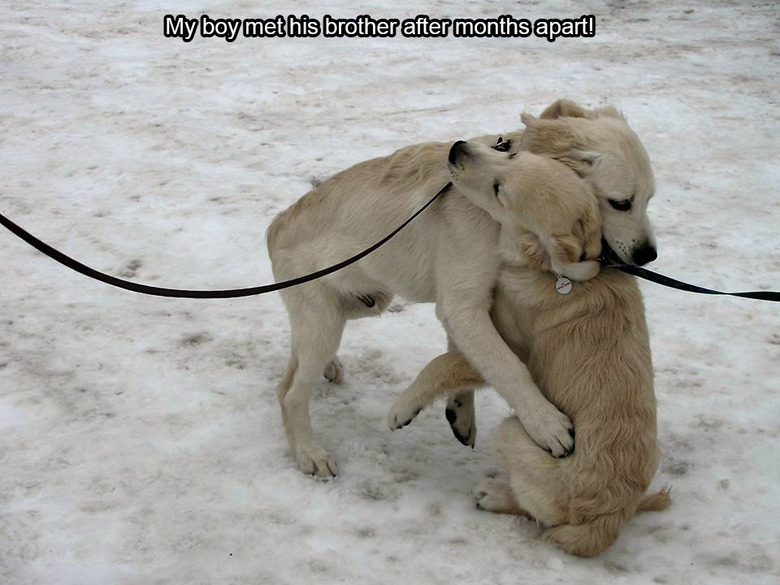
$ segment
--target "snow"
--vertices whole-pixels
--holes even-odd
[[[780,317],[773,303],[692,295],[643,283],[654,354],[663,460],[655,485],[671,484],[675,505],[668,511],[633,518],[616,544],[596,560],[575,559],[539,539],[540,529],[525,520],[476,511],[469,490],[493,469],[489,437],[508,409],[491,390],[478,394],[478,448],[469,451],[453,440],[439,403],[402,432],[390,433],[384,419],[393,399],[446,343],[431,306],[397,303],[395,312],[349,325],[340,352],[348,376],[341,387],[321,381],[312,408],[314,427],[340,464],[340,478],[320,483],[298,472],[284,438],[275,393],[289,350],[286,315],[277,294],[229,302],[158,299],[115,290],[67,271],[1,230],[0,234],[0,582],[5,584],[332,583],[777,583],[780,579],[780,462],[775,445],[780,433]],[[161,24],[169,3],[147,0],[110,5],[84,0],[56,3],[8,0],[0,24],[0,210],[45,240],[97,268],[150,284],[192,288],[250,286],[272,280],[262,234],[273,216],[306,192],[312,183],[354,163],[421,140],[450,140],[518,127],[522,109],[536,113],[562,95],[589,105],[614,103],[623,109],[654,160],[658,189],[651,210],[661,253],[655,269],[694,283],[730,290],[780,289],[778,39],[776,2],[567,1],[542,3],[442,2],[346,2],[192,2],[176,9],[189,16],[264,17],[290,13],[342,18],[365,13],[377,18],[513,16],[523,18],[598,16],[595,39],[312,39],[177,40],[164,38]]]

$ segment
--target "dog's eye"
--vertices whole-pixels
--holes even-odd
[[[498,196],[499,194],[500,184],[497,180],[495,183],[494,181],[494,192],[495,196]]]
[[[511,146],[511,140],[506,140],[500,135],[496,144],[492,148],[497,151],[502,152],[508,152]]]
[[[624,200],[618,201],[619,200],[608,199],[609,203],[611,207],[619,211],[629,211],[632,206],[632,201],[627,199],[628,200]]]

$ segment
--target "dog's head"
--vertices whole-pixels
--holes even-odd
[[[657,257],[655,238],[647,213],[647,206],[655,191],[654,177],[648,156],[641,142],[628,125],[622,114],[612,107],[587,110],[568,100],[558,100],[544,111],[540,119],[524,113],[522,119],[526,127],[521,140],[524,149],[537,154],[553,158],[568,166],[591,185],[599,201],[603,225],[603,237],[622,262],[644,265]]]
[[[452,146],[449,153],[449,165],[453,184],[471,201],[489,213],[501,226],[499,246],[504,260],[511,264],[531,264],[542,270],[566,275],[576,280],[586,280],[599,274],[599,264],[594,260],[601,250],[601,225],[598,204],[592,190],[584,180],[566,166],[551,159],[526,152],[500,152],[481,143],[459,141]]]

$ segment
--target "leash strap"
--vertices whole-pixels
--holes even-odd
[[[0,213],[0,224],[30,245],[61,264],[83,275],[121,289],[148,295],[166,297],[209,299],[246,297],[278,291],[318,279],[342,269],[362,259],[389,241],[452,187],[452,183],[448,183],[423,206],[391,233],[370,247],[339,263],[313,273],[282,282],[266,285],[236,289],[214,290],[197,290],[175,289],[146,285],[125,280],[103,273],[83,264],[48,245],[25,230]],[[724,292],[688,284],[634,265],[624,264],[608,264],[601,258],[604,267],[617,269],[640,278],[665,286],[679,290],[702,294],[731,296],[776,302],[780,302],[780,291]]]
[[[731,296],[776,302],[780,302],[780,292],[770,291],[730,292],[724,292],[693,285],[673,279],[669,277],[638,266],[625,264],[607,266],[616,268],[624,272],[655,283],[672,288],[684,291],[702,294]]]
[[[321,278],[344,268],[360,260],[388,242],[439,198],[449,190],[452,184],[448,183],[422,207],[391,233],[370,247],[344,261],[313,273],[285,281],[267,285],[236,289],[216,290],[192,290],[164,288],[136,283],[115,277],[96,270],[77,261],[40,240],[0,213],[0,223],[17,236],[44,254],[67,267],[88,277],[122,289],[153,296],[187,298],[209,299],[247,297],[281,290]]]

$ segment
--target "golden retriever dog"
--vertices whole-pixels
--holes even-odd
[[[641,142],[620,112],[613,107],[586,109],[569,100],[558,100],[548,107],[538,119],[528,114],[521,116],[526,130],[504,134],[503,144],[511,151],[518,149],[552,158],[568,166],[586,181],[596,195],[602,219],[602,235],[611,255],[618,261],[640,265],[653,261],[657,256],[655,240],[647,212],[648,203],[655,191],[654,177],[648,156]],[[473,446],[476,438],[476,427],[473,392],[467,391],[450,397],[446,407],[446,416],[456,437],[466,445]]]
[[[595,556],[616,541],[622,525],[639,510],[662,510],[670,504],[668,491],[645,494],[657,469],[659,456],[652,363],[642,298],[634,277],[609,268],[586,282],[569,283],[561,289],[552,255],[560,254],[565,240],[566,258],[589,257],[593,252],[592,234],[577,227],[583,220],[591,227],[591,212],[583,200],[595,199],[588,188],[550,191],[547,198],[534,197],[536,205],[523,207],[525,221],[537,225],[533,234],[523,234],[523,225],[510,237],[514,246],[499,277],[490,316],[501,336],[530,371],[544,395],[575,423],[577,447],[568,458],[556,458],[532,440],[521,421],[513,416],[503,421],[494,444],[495,456],[508,475],[508,480],[487,479],[474,489],[479,509],[529,516],[548,528],[546,536],[572,555]],[[484,379],[461,352],[451,351],[432,360],[392,407],[387,421],[392,429],[404,427],[441,393],[456,394],[485,385]],[[453,183],[463,191],[491,191],[498,168],[490,157],[468,157],[453,175]],[[560,228],[570,227],[569,237]]]
[[[547,268],[575,279],[591,278],[600,267],[593,259],[601,248],[598,209],[595,198],[577,196],[590,188],[574,172],[551,159],[524,152],[499,152],[485,145],[484,139],[469,143],[430,143],[401,149],[390,156],[363,162],[330,178],[274,219],[266,237],[275,279],[282,280],[316,271],[356,254],[396,227],[444,186],[469,160],[492,160],[488,190],[452,188],[401,235],[357,263],[328,277],[281,291],[291,323],[291,358],[278,392],[287,438],[302,471],[324,477],[337,474],[335,459],[316,441],[308,414],[313,385],[321,374],[337,379],[341,375],[336,353],[346,320],[381,313],[395,293],[416,302],[435,302],[437,314],[451,339],[515,411],[532,440],[558,456],[567,455],[573,447],[572,422],[541,394],[524,364],[499,335],[490,316],[493,292],[501,265],[520,255],[516,233],[539,233]],[[588,261],[580,262],[581,248],[573,245],[572,231],[588,240]],[[570,225],[570,207],[578,209],[582,201],[590,202],[588,210],[577,215],[577,225]],[[535,217],[544,217],[545,232],[538,232]]]
[[[337,383],[342,377],[342,367],[336,353],[346,320],[380,314],[396,293],[414,302],[436,302],[437,315],[446,323],[450,347],[458,347],[515,411],[532,439],[558,456],[570,453],[574,443],[571,421],[543,397],[524,365],[497,334],[488,314],[501,261],[497,245],[504,213],[495,197],[475,199],[453,189],[397,238],[363,260],[327,278],[281,292],[291,321],[291,361],[277,390],[287,435],[301,470],[324,477],[336,475],[336,460],[320,445],[310,424],[309,407],[312,389],[320,374]],[[360,163],[324,182],[274,219],[267,233],[268,247],[276,280],[291,278],[331,265],[365,249],[402,222],[450,180],[445,160],[449,146],[441,142],[406,147],[391,155]],[[581,176],[596,195],[603,221],[602,236],[622,260],[643,263],[655,257],[654,241],[646,215],[646,205],[653,191],[653,177],[644,148],[619,112],[611,107],[587,110],[567,100],[559,100],[546,109],[540,120],[525,115],[526,131],[511,133],[503,143],[507,160],[523,149],[563,162]],[[472,391],[451,398],[446,413],[457,438],[472,447],[477,436]],[[495,144],[497,136],[477,138],[474,143]],[[526,164],[544,167],[543,161],[525,159]]]

